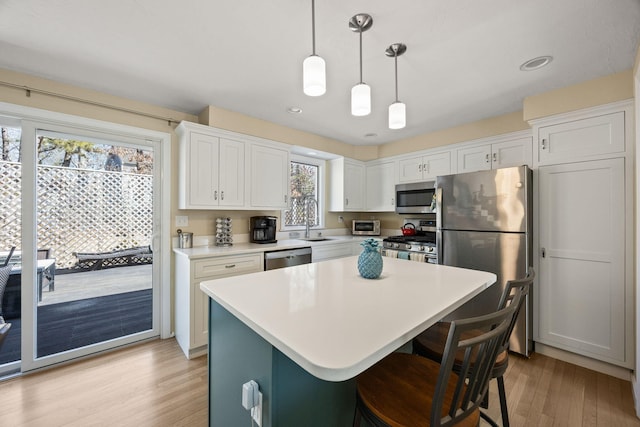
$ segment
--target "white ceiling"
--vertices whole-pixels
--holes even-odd
[[[524,97],[632,68],[640,38],[640,0],[316,0],[316,51],[327,62],[328,90],[324,97],[306,97],[302,91],[302,62],[311,52],[311,0],[252,0],[232,1],[210,0],[122,0],[100,1],[74,0],[0,0],[0,67],[195,114],[209,104],[355,145],[380,144],[522,109]],[[363,34],[363,80],[372,87],[372,113],[365,118],[350,115],[350,88],[359,81],[358,34],[348,30],[348,20],[357,13],[369,13],[373,18],[373,27]],[[407,52],[398,59],[399,99],[407,104],[407,128],[393,131],[387,128],[387,108],[394,100],[394,60],[384,55],[385,48],[398,41],[407,44]],[[519,71],[520,63],[543,54],[555,57],[547,68],[529,72]],[[286,112],[291,105],[304,109],[297,115]]]

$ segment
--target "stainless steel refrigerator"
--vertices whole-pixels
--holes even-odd
[[[532,262],[532,172],[527,166],[515,167],[443,176],[438,177],[436,181],[437,209],[437,232],[438,264],[449,265],[492,272],[497,275],[497,282],[449,316],[447,320],[469,317],[488,313],[497,309],[501,294],[508,280],[525,277]],[[532,330],[532,299],[530,294],[520,313],[510,341],[510,350],[527,356],[533,351]]]

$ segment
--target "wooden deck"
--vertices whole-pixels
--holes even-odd
[[[39,306],[121,293],[152,288],[152,264],[113,268],[65,274],[59,274],[55,276],[55,290],[49,291],[47,287],[43,288],[42,299]]]

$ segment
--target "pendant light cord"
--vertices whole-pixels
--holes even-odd
[[[312,0],[312,53],[315,57],[316,53],[315,30],[315,0]]]
[[[399,102],[398,97],[398,80],[397,61],[398,57],[397,52],[397,50],[395,56],[394,54],[395,66],[395,88],[396,102]]]
[[[360,56],[360,83],[363,84],[363,80],[362,75],[363,75],[362,70],[362,61],[363,63],[362,56],[362,28],[360,28],[359,34]]]

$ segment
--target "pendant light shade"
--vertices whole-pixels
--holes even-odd
[[[395,102],[389,106],[388,115],[388,124],[390,129],[403,129],[406,125],[406,105],[398,100],[398,84],[397,61],[398,56],[402,55],[407,50],[406,45],[401,43],[397,43],[389,46],[385,51],[386,55],[394,58],[395,68]]]
[[[354,86],[351,91],[351,111],[352,115],[357,116],[365,116],[371,113],[371,90],[369,86],[363,83],[361,83]]]
[[[312,55],[306,58],[303,63],[303,90],[306,95],[311,96],[322,96],[326,91],[326,67],[324,59],[317,55],[316,56],[315,41],[315,1],[312,0]]]
[[[362,75],[362,33],[370,28],[373,24],[373,20],[371,16],[367,14],[357,14],[350,19],[349,24],[349,28],[353,31],[359,33],[359,39],[360,79],[359,83],[354,86],[351,91],[351,113],[355,116],[365,116],[371,113],[371,88],[363,82]]]
[[[324,59],[316,55],[311,55],[304,60],[303,65],[303,89],[305,94],[309,96],[322,96],[326,91],[326,68]]]
[[[394,102],[389,106],[388,113],[389,129],[403,129],[406,125],[406,105],[401,102]]]

